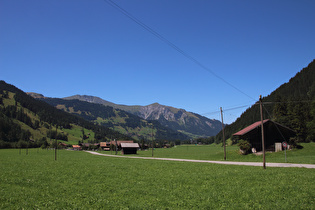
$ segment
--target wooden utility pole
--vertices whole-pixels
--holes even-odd
[[[56,130],[55,143],[56,144],[55,147],[55,160],[57,160],[57,127],[58,127],[56,123]]]
[[[226,160],[226,149],[225,136],[224,129],[223,114],[222,107],[220,107],[221,116],[222,126],[222,131],[223,139],[224,153],[224,160]]]
[[[263,169],[266,169],[265,153],[265,144],[264,133],[263,120],[263,116],[262,101],[261,96],[260,94],[259,100],[260,104],[260,108],[261,122],[261,129],[262,141],[263,157]]]
[[[153,139],[153,122],[152,125],[151,131],[152,145],[152,158],[154,156],[153,152],[154,148]]]
[[[115,143],[115,148],[116,152],[115,150],[115,155],[117,155],[117,149],[118,151],[117,143],[116,139],[114,139]]]

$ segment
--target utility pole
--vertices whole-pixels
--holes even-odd
[[[117,155],[117,151],[118,147],[117,149],[117,143],[116,139],[114,139],[115,143],[115,151],[116,149],[115,155]]]
[[[152,145],[152,158],[153,156],[154,145],[153,142],[153,122],[152,124],[151,131]]]
[[[260,108],[261,122],[261,129],[262,141],[263,157],[263,169],[266,169],[265,153],[265,144],[264,133],[263,120],[263,116],[262,101],[261,96],[260,94],[259,100],[260,104]]]
[[[224,151],[224,160],[226,160],[226,149],[225,136],[224,129],[223,114],[222,107],[220,107],[221,116],[222,126],[223,141]]]
[[[56,123],[56,130],[55,143],[56,144],[55,147],[55,160],[57,160],[57,127],[58,127]]]

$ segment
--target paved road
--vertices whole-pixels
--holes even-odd
[[[260,162],[241,162],[223,161],[219,161],[199,160],[184,159],[164,158],[144,157],[128,156],[112,155],[97,153],[99,152],[87,151],[86,152],[96,155],[113,157],[124,158],[144,159],[159,160],[175,161],[186,162],[190,162],[209,163],[221,164],[230,165],[239,165],[254,166],[258,166],[262,167],[264,163]],[[309,168],[314,168],[315,170],[315,164],[302,164],[282,163],[268,163],[267,161],[266,166],[267,167],[290,167]]]

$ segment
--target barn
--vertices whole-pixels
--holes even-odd
[[[121,148],[121,152],[123,155],[126,154],[137,154],[137,150],[139,149],[139,144],[137,143],[122,143],[120,144]]]
[[[267,119],[263,121],[265,144],[265,146],[266,150],[273,151],[275,151],[275,144],[276,142],[280,142],[289,141],[290,138],[295,136],[297,134],[293,130],[285,126],[273,121],[269,119]],[[250,143],[252,148],[255,148],[256,151],[261,151],[262,149],[262,144],[261,125],[261,121],[258,121],[241,130],[236,133],[232,134],[240,139],[246,140]]]

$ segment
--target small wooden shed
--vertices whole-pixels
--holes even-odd
[[[125,154],[137,154],[137,150],[139,149],[139,144],[137,143],[121,143],[120,145],[122,150],[121,149],[121,153],[124,155]]]

